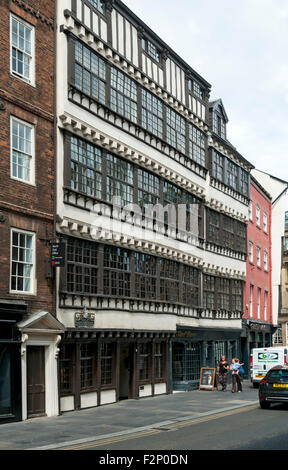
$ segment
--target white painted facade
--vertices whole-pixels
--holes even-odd
[[[192,237],[180,240],[147,230],[144,234],[140,226],[114,220],[111,228],[111,220],[105,213],[101,218],[101,236],[95,234],[100,222],[93,212],[93,201],[85,202],[90,211],[84,210],[84,200],[79,197],[73,206],[65,204],[63,187],[64,161],[64,132],[68,131],[163,177],[204,200],[206,206],[244,222],[248,220],[248,207],[246,202],[232,191],[210,184],[209,171],[204,179],[195,171],[192,163],[190,169],[183,166],[177,159],[177,151],[161,147],[156,138],[149,144],[144,135],[136,139],[136,126],[119,127],[103,119],[102,110],[98,112],[96,104],[83,100],[80,107],[80,95],[74,94],[73,102],[69,99],[67,58],[68,54],[67,37],[64,31],[69,31],[115,66],[152,92],[165,103],[207,134],[209,145],[234,161],[237,157],[211,140],[206,122],[206,108],[202,102],[190,96],[188,108],[185,99],[185,71],[169,57],[166,62],[166,71],[142,54],[142,71],[139,67],[138,46],[138,33],[136,27],[113,8],[111,13],[112,21],[112,47],[108,43],[107,25],[102,16],[93,12],[80,0],[76,1],[76,19],[71,15],[72,0],[61,0],[57,5],[57,230],[59,234],[126,247],[143,252],[166,257],[199,268],[204,272],[244,281],[246,274],[246,260],[224,249],[217,252],[208,243],[203,250]],[[124,305],[123,311],[119,311],[116,301],[110,298],[108,310],[108,300],[103,302],[101,310],[97,310],[94,323],[94,329],[102,329],[146,331],[170,331],[175,334],[178,326],[216,330],[241,330],[241,319],[239,315],[229,316],[220,311],[216,317],[207,309],[200,317],[190,308],[181,308],[181,315],[176,315],[172,308],[160,314],[152,307],[144,304],[140,311],[132,310],[128,300]],[[57,305],[57,318],[68,328],[74,329],[74,313],[83,308],[82,300],[76,296],[73,309]],[[81,395],[81,409],[97,405],[97,397],[95,392]],[[112,389],[101,392],[100,404],[116,402],[116,391]],[[74,399],[61,396],[61,411],[74,410]],[[151,396],[153,385],[147,384],[139,389],[139,397]],[[155,384],[154,394],[167,393],[167,383]],[[88,311],[97,308],[97,300],[92,299]],[[60,276],[57,272],[57,285],[60,290]],[[245,163],[237,162],[246,169]],[[166,88],[164,77],[166,73]]]

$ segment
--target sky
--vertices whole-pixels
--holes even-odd
[[[227,138],[236,147],[240,154],[258,169],[288,181],[288,0],[176,0],[123,0],[126,5],[199,74],[212,85],[210,100],[221,98],[228,116]]]

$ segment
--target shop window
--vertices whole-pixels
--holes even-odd
[[[147,343],[143,343],[139,345],[139,379],[140,381],[144,381],[149,379],[150,372],[149,368],[150,350],[150,345]]]
[[[81,391],[92,387],[94,379],[93,369],[94,363],[94,354],[95,356],[93,344],[89,343],[84,343],[80,345],[80,385]]]
[[[111,385],[113,381],[113,345],[110,343],[102,343],[101,346],[101,385]]]
[[[12,410],[11,393],[11,360],[9,347],[7,346],[0,345],[0,415],[11,414]]]
[[[73,358],[73,345],[65,344],[61,346],[60,357],[60,385],[61,393],[63,394],[67,393],[71,393],[73,388],[72,384]]]
[[[155,346],[155,353],[154,357],[155,369],[155,377],[156,379],[160,379],[163,378],[164,366],[164,360],[163,362],[164,356],[164,349],[165,343],[156,343]]]

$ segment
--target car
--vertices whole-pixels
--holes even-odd
[[[270,369],[265,376],[261,381],[259,385],[259,403],[261,408],[265,409],[269,408],[271,403],[288,403],[288,366],[284,365],[277,365]]]

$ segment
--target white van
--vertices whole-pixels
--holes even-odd
[[[273,367],[279,364],[282,365],[287,365],[287,355],[288,351],[287,347],[269,347],[267,348],[258,348],[252,349],[252,352],[250,356],[250,371],[251,381],[254,387],[263,379],[268,371]]]

